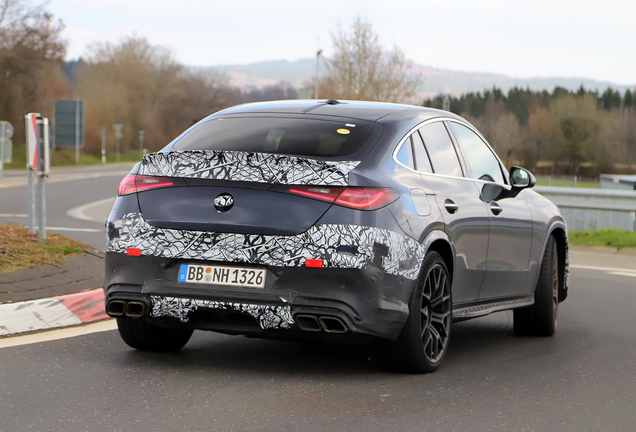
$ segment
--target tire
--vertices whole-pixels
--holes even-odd
[[[409,373],[429,373],[435,371],[441,363],[446,353],[450,337],[452,317],[452,303],[450,277],[444,261],[437,252],[432,251],[427,254],[422,266],[421,274],[409,300],[409,316],[399,336],[393,341],[386,341],[383,346],[385,362],[392,369]]]
[[[552,236],[550,236],[542,262],[538,282],[535,291],[535,303],[531,306],[514,310],[514,330],[517,335],[528,336],[551,336],[555,333],[557,326],[558,302],[558,291],[560,284],[560,277],[559,273],[560,266],[556,239]]]
[[[194,329],[174,329],[161,327],[147,323],[139,319],[124,317],[118,317],[117,320],[118,329],[121,337],[126,344],[133,348],[144,351],[161,352],[174,352],[180,350],[189,341]]]

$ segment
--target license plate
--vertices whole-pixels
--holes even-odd
[[[266,273],[265,269],[205,265],[187,264],[180,264],[178,282],[196,283],[218,285],[246,287],[255,288],[264,288]]]

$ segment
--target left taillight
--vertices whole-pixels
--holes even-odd
[[[167,187],[173,185],[173,181],[169,178],[138,175],[127,175],[120,183],[118,193],[119,196],[130,194],[136,192],[156,188]]]

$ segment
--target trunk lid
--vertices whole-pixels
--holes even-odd
[[[139,175],[182,179],[174,182],[174,186],[141,191],[137,194],[142,215],[147,222],[154,226],[162,228],[215,232],[272,235],[294,235],[304,232],[316,223],[332,204],[327,202],[287,193],[290,185],[312,185],[328,188],[348,185],[348,173],[358,165],[358,161],[328,161],[283,155],[229,151],[176,151],[145,155],[139,170]]]

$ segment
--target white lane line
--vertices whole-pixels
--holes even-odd
[[[28,217],[28,214],[18,214],[4,213],[0,213],[0,217]]]
[[[80,180],[117,176],[118,177],[123,177],[129,173],[130,173],[130,169],[127,170],[115,171],[100,173],[66,173],[68,174],[60,173],[52,173],[50,177],[47,178],[46,182],[47,184],[61,182]],[[0,182],[0,189],[6,188],[27,186],[27,180],[26,176],[15,176],[17,177],[4,178],[11,181],[9,183],[3,182],[5,183]]]
[[[620,268],[616,268],[600,267],[592,266],[574,265],[570,265],[570,268],[584,269],[589,270],[595,270],[609,272],[633,273],[636,274],[636,270]]]
[[[101,223],[103,221],[92,218],[84,213],[90,209],[96,206],[102,205],[107,203],[111,203],[117,198],[112,197],[81,205],[68,210],[66,214],[70,217],[81,220],[84,220]]]
[[[86,325],[53,330],[29,335],[0,338],[0,349],[4,348],[38,343],[63,339],[100,332],[115,330],[117,327],[116,320],[109,319]]]
[[[59,231],[80,232],[102,232],[106,231],[104,229],[88,228],[82,228],[62,227],[46,227],[47,230],[55,231]]]
[[[620,272],[607,272],[607,274],[623,276],[634,277],[636,278],[636,273]]]

